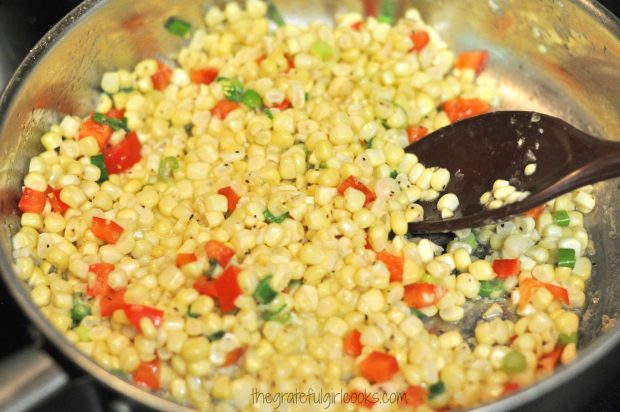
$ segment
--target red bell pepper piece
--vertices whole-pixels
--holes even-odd
[[[541,205],[532,209],[531,209],[524,213],[525,215],[534,218],[532,219],[536,219],[544,212],[545,208],[545,204]]]
[[[369,409],[373,408],[376,402],[372,397],[372,392],[363,392],[358,390],[354,390],[349,393],[349,398],[350,402],[348,403],[361,407]]]
[[[235,110],[241,106],[238,103],[225,99],[221,99],[211,110],[213,116],[215,116],[221,119],[225,119],[229,113]]]
[[[406,129],[409,143],[414,143],[420,140],[428,135],[428,130],[426,127],[422,126],[411,126]]]
[[[256,64],[260,66],[260,65],[267,57],[268,56],[264,53],[263,53],[255,60]]]
[[[358,21],[352,24],[351,23],[351,28],[356,31],[360,32],[362,28],[363,24],[363,21]]]
[[[136,384],[145,386],[155,391],[159,390],[161,385],[160,382],[160,362],[158,358],[154,360],[149,362],[141,362],[138,366],[133,372],[132,376],[133,380]]]
[[[377,258],[380,261],[382,261],[390,273],[390,282],[402,282],[403,278],[404,266],[404,261],[403,257],[390,254],[384,251],[378,253]]]
[[[224,312],[232,311],[235,307],[234,302],[237,297],[243,293],[238,283],[238,279],[237,279],[240,269],[235,266],[229,266],[215,282],[215,287],[221,310]]]
[[[217,193],[223,195],[227,198],[228,203],[228,207],[227,209],[228,213],[233,213],[236,208],[236,206],[240,198],[238,194],[236,193],[232,187],[228,186],[227,186],[220,189],[219,189]]]
[[[361,337],[361,333],[357,329],[353,329],[346,334],[344,338],[343,345],[343,352],[347,355],[351,356],[356,357],[360,355],[362,351]]]
[[[124,299],[124,295],[127,289],[120,289],[100,298],[100,316],[105,317],[110,316],[117,310],[124,308],[126,305]]]
[[[104,241],[109,244],[114,244],[117,242],[124,230],[122,227],[113,221],[109,221],[105,219],[93,216],[92,221],[92,225],[91,230],[96,237]]]
[[[436,285],[427,283],[416,283],[414,284],[406,285],[404,289],[404,300],[407,305],[416,309],[430,306],[438,303],[445,293],[444,289]]]
[[[157,61],[158,67],[156,73],[151,76],[152,84],[153,82],[153,87],[157,90],[162,90],[166,88],[170,82],[172,75],[172,70],[164,63]]]
[[[197,256],[193,253],[181,253],[177,255],[176,260],[176,266],[180,268],[185,265],[189,263],[191,263],[197,261]]]
[[[294,56],[293,56],[289,54],[285,54],[285,57],[287,61],[288,65],[287,72],[289,72],[293,69],[295,68]]]
[[[474,70],[476,74],[480,74],[486,66],[489,58],[489,55],[487,51],[466,51],[468,52],[463,52],[458,55],[455,67],[459,69],[470,69]]]
[[[279,103],[272,106],[274,108],[276,108],[282,111],[282,110],[286,110],[287,108],[291,107],[291,105],[288,99],[284,98],[286,99],[283,100]]]
[[[503,394],[506,395],[516,391],[520,388],[519,384],[515,382],[508,382],[504,384],[504,387]]]
[[[429,34],[425,31],[412,31],[410,34],[410,38],[414,44],[410,50],[411,51],[420,51],[426,47],[430,40]]]
[[[88,119],[81,125],[78,137],[78,141],[79,140],[85,137],[90,136],[94,137],[97,141],[99,145],[100,149],[104,149],[114,130],[110,126],[96,122],[93,117],[93,113],[92,112]]]
[[[206,242],[204,247],[208,260],[214,259],[218,261],[219,265],[223,268],[227,266],[231,259],[235,254],[234,250],[226,245],[222,242],[215,240],[210,240]]]
[[[199,70],[195,70],[190,73],[190,77],[192,82],[200,84],[206,84],[206,85],[210,84],[217,78],[219,71],[216,67],[208,67]]]
[[[486,113],[490,110],[489,104],[482,100],[477,98],[468,99],[466,98],[456,98],[451,100],[447,101],[442,104],[442,108],[446,113],[452,123],[468,118],[480,115]]]
[[[112,174],[124,172],[130,168],[141,160],[141,144],[135,131],[130,131],[121,142],[113,146],[103,149],[104,161],[108,173]]]
[[[538,364],[538,370],[544,373],[548,373],[553,371],[555,369],[563,351],[564,347],[563,345],[557,345],[552,351],[544,355],[539,359]]]
[[[125,117],[125,109],[120,109],[112,108],[106,113],[105,114],[106,117],[121,120]]]
[[[519,286],[520,297],[519,306],[522,310],[529,303],[533,295],[535,288],[544,287],[557,299],[568,305],[569,301],[568,293],[565,288],[552,284],[539,281],[533,278],[525,278]]]
[[[123,309],[129,321],[137,330],[141,332],[140,321],[142,318],[146,317],[150,319],[155,327],[160,326],[164,315],[163,311],[152,307],[141,305],[125,305]]]
[[[370,383],[384,382],[392,378],[398,371],[399,367],[395,357],[387,353],[376,351],[372,351],[359,365],[360,374],[367,379]]]
[[[113,264],[107,263],[97,263],[89,265],[89,272],[95,273],[95,279],[92,285],[87,288],[86,294],[91,297],[102,296],[106,296],[112,292],[112,288],[108,284],[108,277],[109,273],[113,271],[115,267]]]
[[[41,213],[44,210],[46,202],[46,197],[44,192],[40,192],[26,187],[23,190],[23,192],[18,204],[18,208],[23,212]]]
[[[497,259],[493,261],[492,266],[493,270],[499,278],[505,278],[518,275],[520,272],[520,261],[517,259]]]
[[[196,279],[193,285],[194,288],[201,294],[207,295],[213,298],[218,298],[216,287],[215,289],[215,280],[212,280],[206,276],[200,276],[196,278]]]
[[[47,187],[46,194],[47,198],[49,199],[52,211],[63,215],[70,207],[60,199],[60,195],[61,189],[54,189],[50,186]]]
[[[366,187],[363,183],[353,176],[349,176],[348,178],[344,180],[338,188],[338,192],[340,195],[344,195],[345,191],[350,187],[360,191],[365,194],[366,199],[364,205],[365,207],[376,199],[375,193]]]
[[[424,388],[420,386],[414,385],[409,385],[405,391],[403,400],[402,400],[401,404],[404,405],[416,407],[420,406],[424,404],[426,400],[428,395],[428,391]]]
[[[247,349],[246,345],[240,347],[228,352],[223,363],[220,367],[227,367],[236,364],[239,360],[245,353]]]

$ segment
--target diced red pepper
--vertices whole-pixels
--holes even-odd
[[[287,72],[289,72],[293,69],[295,68],[294,56],[293,56],[289,54],[285,54],[285,57],[287,61],[288,65]]]
[[[442,108],[446,113],[452,123],[468,118],[480,115],[489,112],[491,106],[486,102],[477,98],[457,98],[447,101],[442,104]]]
[[[403,400],[402,400],[401,404],[404,405],[416,407],[420,406],[424,404],[427,398],[428,394],[428,390],[420,386],[414,385],[409,385],[405,391]]]
[[[92,225],[91,230],[96,237],[104,241],[109,244],[114,244],[117,242],[124,230],[122,227],[113,221],[109,221],[105,219],[93,216],[92,221]]]
[[[100,316],[104,317],[112,315],[116,310],[123,309],[126,305],[124,299],[126,289],[120,289],[100,298]]]
[[[399,367],[395,357],[387,353],[376,351],[372,351],[359,365],[360,374],[367,379],[370,383],[384,382],[392,378],[398,371]]]
[[[569,301],[568,293],[566,289],[562,287],[549,283],[539,281],[533,278],[527,278],[522,280],[519,286],[520,297],[519,306],[520,308],[524,308],[530,301],[536,288],[544,287],[557,299],[568,305]]]
[[[238,283],[238,275],[241,270],[235,266],[229,266],[215,282],[215,287],[221,310],[224,312],[232,311],[235,307],[234,302],[236,298],[242,294],[242,291]]]
[[[153,87],[157,90],[162,90],[166,88],[170,82],[172,75],[172,70],[165,64],[161,62],[157,62],[158,66],[156,73],[151,76],[152,84],[153,82]]]
[[[239,360],[245,353],[247,349],[246,345],[240,347],[228,352],[223,363],[220,367],[227,367],[236,364]]]
[[[360,191],[364,194],[366,198],[364,206],[366,206],[375,200],[376,196],[374,192],[367,188],[363,183],[353,176],[349,176],[348,178],[344,180],[338,188],[338,192],[340,195],[344,195],[345,191],[350,187]]]
[[[564,346],[562,345],[557,345],[554,350],[546,354],[539,359],[538,364],[538,371],[544,373],[548,373],[553,371],[556,367],[561,356]]]
[[[54,189],[50,186],[47,187],[46,194],[48,199],[49,199],[52,211],[63,215],[70,207],[60,199],[60,195],[61,189]]]
[[[505,278],[518,275],[520,272],[520,263],[519,259],[497,259],[493,261],[492,266],[493,270],[499,278]]]
[[[380,261],[382,261],[390,273],[390,282],[402,282],[403,278],[404,266],[404,261],[403,257],[390,254],[384,251],[378,252],[377,259]]]
[[[476,74],[480,74],[486,66],[489,58],[489,55],[487,51],[466,51],[468,52],[463,52],[458,55],[455,67],[459,69],[470,69],[474,70]]]
[[[358,21],[352,24],[351,23],[351,28],[356,31],[360,32],[362,28],[363,24],[363,21]]]
[[[356,357],[360,355],[362,351],[361,337],[361,333],[357,329],[353,329],[346,334],[344,338],[343,345],[343,352],[347,355],[351,356]]]
[[[216,67],[208,67],[206,68],[192,71],[190,74],[191,81],[195,83],[202,84],[206,84],[206,85],[210,84],[217,78],[219,71]]]
[[[425,31],[412,31],[410,34],[410,38],[414,44],[410,50],[411,51],[420,51],[426,47],[430,40],[429,34]]]
[[[264,53],[260,55],[255,61],[257,64],[257,65],[261,66],[260,65],[267,57],[268,56]]]
[[[210,240],[206,242],[204,247],[208,260],[214,259],[218,261],[219,265],[223,268],[227,266],[230,261],[235,254],[234,250],[222,242],[215,240]]]
[[[351,392],[350,391],[349,396],[350,404],[356,405],[363,408],[372,409],[376,403],[372,396],[371,392],[364,392],[357,390],[355,390]]]
[[[106,117],[121,120],[125,117],[125,109],[120,109],[112,108],[106,113],[105,114]]]
[[[191,263],[197,261],[197,256],[193,253],[181,253],[177,255],[176,260],[176,266],[180,268],[185,265],[189,263]]]
[[[504,384],[504,388],[503,393],[504,395],[509,394],[516,391],[520,388],[519,384],[515,382],[508,382]]]
[[[92,112],[88,119],[81,125],[78,137],[78,141],[79,140],[85,137],[90,136],[94,137],[97,141],[99,145],[100,149],[104,149],[106,146],[114,130],[110,126],[96,122],[93,117],[93,113]]]
[[[285,110],[290,107],[291,107],[291,105],[288,99],[284,98],[286,99],[283,100],[279,103],[272,106],[274,108],[276,108],[280,110]]]
[[[534,218],[532,219],[536,219],[544,212],[545,208],[545,206],[544,204],[535,208],[531,209],[524,213],[525,215]]]
[[[209,296],[213,298],[218,298],[217,291],[215,285],[216,281],[211,279],[206,276],[200,276],[196,278],[193,287],[200,293]]]
[[[213,115],[223,120],[227,117],[228,114],[240,107],[241,106],[237,103],[226,99],[222,99],[213,107],[211,111]]]
[[[160,326],[164,315],[163,311],[152,307],[141,305],[126,305],[123,309],[129,321],[137,330],[141,332],[140,320],[145,317],[150,319],[155,327]]]
[[[217,193],[223,195],[227,198],[228,203],[228,207],[227,209],[228,213],[233,213],[236,208],[236,206],[240,198],[240,196],[236,193],[232,187],[228,186],[227,186],[220,189],[219,189]]]
[[[113,271],[115,267],[113,264],[107,263],[97,263],[89,265],[89,272],[95,273],[95,279],[92,285],[87,288],[86,294],[91,297],[101,296],[105,296],[112,292],[112,288],[108,284],[108,277],[109,273]]]
[[[109,174],[120,173],[130,169],[130,168],[141,160],[141,144],[135,131],[130,131],[120,143],[103,149],[104,161],[107,170]]]
[[[406,129],[408,137],[408,140],[410,144],[414,143],[420,140],[428,135],[428,130],[426,127],[422,126],[411,126]]]
[[[414,284],[406,285],[404,289],[404,300],[407,305],[416,309],[430,306],[438,303],[445,293],[444,289],[436,285],[428,283],[416,283]]]
[[[149,362],[143,362],[139,364],[137,368],[132,372],[133,380],[136,384],[145,386],[155,391],[159,390],[161,385],[160,382],[160,362],[158,358],[154,360]]]
[[[23,190],[23,192],[18,204],[18,208],[23,212],[41,213],[44,210],[46,202],[46,197],[44,192],[37,191],[26,187]]]

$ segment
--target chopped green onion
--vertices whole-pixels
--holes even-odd
[[[252,89],[247,89],[243,94],[240,101],[251,109],[257,109],[263,107],[263,102],[261,97],[256,91]]]
[[[72,330],[77,334],[79,342],[86,342],[90,340],[90,328],[82,324],[81,324],[76,327]]]
[[[472,230],[472,232],[470,232],[468,236],[463,239],[463,241],[471,247],[472,251],[474,251],[478,246],[477,240],[475,235]]]
[[[381,122],[382,126],[386,129],[390,129],[390,127],[387,122],[387,119],[381,119]]]
[[[164,181],[170,178],[172,172],[179,169],[179,162],[177,158],[173,156],[164,158],[160,161],[158,171],[158,176],[160,180]]]
[[[333,53],[331,46],[326,42],[322,40],[316,40],[311,46],[311,52],[321,59],[325,61],[331,57]]]
[[[557,266],[562,267],[574,268],[576,259],[575,254],[575,250],[568,248],[559,248],[557,255]]]
[[[269,223],[281,223],[289,217],[289,212],[285,212],[278,216],[273,215],[268,209],[264,209],[263,213],[265,220]]]
[[[274,276],[268,275],[261,279],[253,293],[253,295],[256,299],[258,301],[263,304],[267,304],[273,300],[277,296],[278,292],[275,291],[269,284],[269,280]]]
[[[93,157],[92,155],[90,159],[91,163],[99,168],[101,172],[100,177],[96,182],[100,184],[108,180],[109,176],[108,175],[107,169],[105,165],[104,159],[104,155],[103,154],[99,154],[94,156]]]
[[[268,5],[267,14],[268,18],[274,22],[278,27],[282,27],[286,24],[279,11],[272,1],[268,1]]]
[[[566,345],[571,343],[575,343],[575,345],[578,341],[578,333],[576,332],[569,335],[564,334],[560,334],[558,339],[560,344]]]
[[[505,355],[502,361],[502,370],[508,374],[517,374],[523,372],[526,368],[526,358],[522,353],[518,351],[513,350]]]
[[[415,308],[410,308],[410,313],[423,320],[427,318],[427,316],[423,313],[417,309]]]
[[[177,36],[184,37],[190,32],[192,27],[190,23],[175,16],[170,16],[167,20],[164,25],[167,31],[172,34]]]
[[[93,115],[93,120],[98,123],[112,127],[115,131],[121,129],[129,133],[129,129],[127,125],[127,119],[125,118],[121,119],[117,119],[108,117],[101,113],[95,112]]]
[[[222,339],[225,334],[226,333],[222,330],[221,330],[207,336],[207,339],[211,342]]]
[[[374,146],[373,145],[375,137],[374,136],[370,138],[367,143],[367,148],[370,149]]]
[[[381,23],[393,24],[395,18],[396,10],[396,2],[393,0],[383,0],[381,6],[380,12],[378,18],[377,16],[377,20]]]
[[[480,281],[479,296],[484,297],[488,297],[494,299],[502,297],[504,293],[504,284],[502,280],[498,279],[491,280],[484,280]]]
[[[286,303],[279,308],[274,310],[268,310],[263,313],[263,320],[268,321],[277,321],[283,323],[288,320],[290,316],[290,312],[285,310],[287,307]]]
[[[71,318],[73,322],[74,327],[80,324],[83,318],[91,314],[91,309],[89,305],[85,304],[82,300],[83,294],[79,292],[75,292],[72,297],[72,306],[70,312]]]
[[[293,279],[288,283],[287,288],[289,291],[293,289],[302,284],[302,281],[299,279]]]
[[[444,393],[445,391],[445,386],[443,382],[439,381],[429,387],[428,399],[430,400]]]
[[[395,179],[398,175],[398,171],[396,170],[392,170],[390,173],[390,178]]]
[[[212,277],[219,265],[219,263],[217,259],[212,259],[210,260],[209,261],[209,267],[207,270],[203,271],[203,275],[210,277]]]
[[[121,88],[120,87],[119,92],[129,93],[134,91],[135,89],[132,87],[123,87],[125,88]]]
[[[111,373],[116,376],[124,380],[129,380],[129,374],[120,369],[111,369],[110,372]]]
[[[559,226],[565,227],[569,226],[570,222],[570,218],[567,212],[565,211],[556,211],[558,212],[553,212],[553,219],[555,223]]]
[[[215,80],[218,82],[223,82],[222,86],[224,93],[225,98],[230,101],[240,102],[243,96],[244,92],[244,87],[241,81],[237,79],[232,79],[224,77],[219,77]]]
[[[439,280],[438,278],[430,274],[426,273],[424,274],[423,274],[420,280],[420,284],[421,283],[433,284],[438,285],[440,281]]]
[[[273,114],[270,109],[267,108],[263,111],[265,114],[269,119],[273,119]]]
[[[310,97],[308,92],[305,92],[304,97],[306,102],[310,100]]]

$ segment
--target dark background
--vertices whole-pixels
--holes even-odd
[[[26,346],[34,344],[42,345],[53,354],[73,378],[67,388],[53,399],[33,412],[78,411],[101,412],[105,411],[116,412],[145,411],[146,409],[134,405],[96,383],[92,379],[79,370],[43,341],[18,308],[4,287],[0,284],[0,317],[5,335],[0,341],[0,360]],[[75,0],[0,0],[0,89],[8,80],[12,72],[30,49],[48,29],[80,2]],[[583,412],[610,412],[620,411],[620,369],[613,382],[601,388],[599,394],[592,399]],[[604,0],[599,1],[616,15],[620,15],[620,0]]]

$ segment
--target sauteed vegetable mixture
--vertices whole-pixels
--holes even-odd
[[[451,239],[407,237],[408,223],[424,219],[421,202],[433,202],[446,218],[458,208],[458,197],[445,191],[451,172],[422,163],[402,148],[443,126],[487,111],[496,104],[493,85],[480,76],[489,60],[487,51],[453,52],[413,9],[396,23],[386,14],[378,18],[349,14],[337,17],[334,28],[318,22],[305,28],[285,23],[275,8],[259,0],[248,0],[245,10],[233,3],[206,11],[205,27],[194,31],[182,17],[171,17],[161,29],[189,39],[174,60],[146,59],[132,69],[103,73],[100,99],[94,112],[84,118],[68,115],[41,137],[44,151],[31,159],[19,205],[22,227],[13,239],[16,272],[32,289],[32,298],[56,328],[99,364],[136,383],[203,410],[268,410],[275,406],[253,399],[252,392],[276,394],[310,390],[346,394],[332,409],[421,410],[469,407],[494,400],[533,382],[575,358],[580,319],[575,310],[584,305],[584,290],[592,268],[584,217],[596,204],[589,188],[583,188],[504,223],[455,233]],[[470,301],[486,307],[472,335],[459,327]],[[499,182],[484,199],[506,199],[508,182]],[[291,409],[319,409],[326,405],[296,404]],[[386,403],[383,393],[405,395]],[[446,156],[459,147],[445,147]]]

